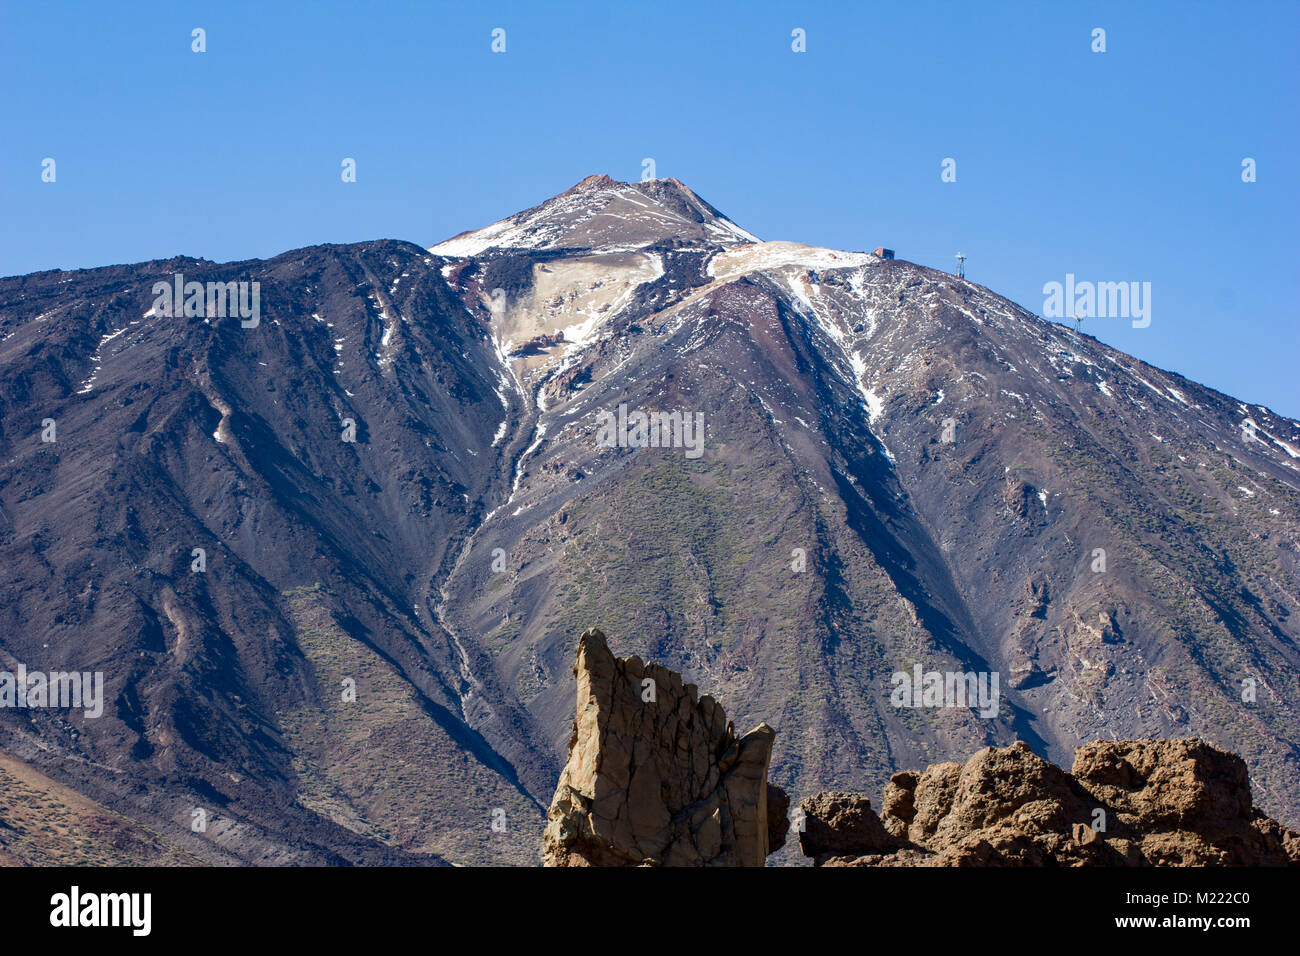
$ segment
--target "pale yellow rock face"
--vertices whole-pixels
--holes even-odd
[[[721,706],[671,670],[635,658],[615,659],[599,630],[588,630],[579,640],[577,663],[577,708],[568,761],[557,786],[544,836],[543,863],[549,866],[762,866],[768,853],[767,774],[775,731],[764,723],[738,739]]]

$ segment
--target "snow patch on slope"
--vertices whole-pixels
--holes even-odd
[[[709,261],[706,274],[717,279],[728,279],[760,271],[770,271],[788,267],[797,267],[811,269],[834,269],[861,266],[877,260],[870,254],[839,251],[791,242],[777,241],[757,243],[718,253]]]
[[[95,363],[94,367],[90,375],[82,384],[76,394],[86,394],[91,391],[98,374],[102,367],[101,362],[104,346],[125,332],[129,326],[125,326],[120,329],[109,333],[103,336],[97,346],[95,351],[90,360]],[[145,313],[147,318],[149,313]]]
[[[860,377],[858,380],[859,388],[867,407],[870,421],[874,424],[875,422],[883,412],[883,399],[877,395],[874,388],[867,388],[861,385]]]

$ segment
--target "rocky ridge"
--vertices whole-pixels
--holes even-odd
[[[1253,808],[1247,768],[1241,758],[1193,738],[1162,740],[1097,741],[1078,749],[1069,773],[1037,756],[1022,740],[1004,748],[986,747],[963,764],[945,761],[920,772],[896,773],[885,789],[879,817],[864,796],[824,792],[802,802],[801,849],[820,866],[1300,866],[1300,836]]]
[[[817,866],[1300,866],[1300,836],[1254,808],[1245,761],[1195,738],[1159,740],[1097,741],[1077,749],[1070,773],[1037,756],[1024,741],[980,750],[965,763],[947,762],[894,775],[885,789],[879,815],[863,795],[829,790],[804,799],[792,815],[801,850]],[[543,839],[543,861],[550,866],[756,866],[785,842],[787,797],[765,781],[775,731],[764,723],[738,739],[719,704],[667,668],[613,656],[602,633],[591,629],[580,637],[576,666],[577,710],[566,766],[555,793]]]

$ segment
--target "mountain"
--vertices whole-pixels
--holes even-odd
[[[756,239],[674,179],[628,184],[597,175],[532,209],[426,249],[396,241],[312,247],[267,260],[219,264],[190,258],[0,279],[0,669],[103,671],[105,712],[0,707],[0,749],[203,860],[258,862],[531,862],[573,723],[573,642],[591,625],[615,636],[612,652],[647,654],[725,701],[737,726],[774,725],[771,777],[797,801],[820,790],[878,791],[893,773],[1021,739],[1057,764],[1093,738],[1199,737],[1245,758],[1261,809],[1292,827],[1300,820],[1297,721],[1300,616],[1300,423],[1162,371],[1019,307],[978,284],[899,259]],[[992,717],[968,707],[897,707],[895,675],[920,672],[997,674],[1001,698]],[[260,320],[253,326],[197,301],[190,317],[166,318],[153,288],[182,281],[260,283]],[[663,414],[667,447],[636,447],[638,412]]]

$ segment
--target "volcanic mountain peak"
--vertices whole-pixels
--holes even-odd
[[[513,250],[563,250],[567,252],[609,253],[626,252],[664,243],[681,248],[723,248],[759,241],[674,178],[626,184],[603,174],[588,176],[569,189],[540,204],[478,230],[462,233],[430,248],[431,253],[452,258],[465,258]]]
[[[619,186],[621,184],[608,175],[602,173],[589,175],[560,195],[566,195],[578,192]]]
[[[903,393],[928,393],[935,404],[959,393],[940,384],[949,372],[954,383],[976,378],[1012,401],[1063,402],[1087,415],[1099,403],[1124,405],[1144,414],[1152,400],[1166,405],[1177,420],[1197,412],[1195,432],[1212,445],[1233,444],[1244,427],[1244,460],[1264,459],[1273,467],[1296,473],[1296,428],[1236,409],[1221,396],[1132,359],[1095,340],[1039,317],[979,285],[904,260],[785,241],[763,242],[745,232],[675,178],[627,184],[601,174],[588,176],[563,193],[486,228],[445,241],[429,251],[459,261],[442,266],[442,273],[467,302],[485,305],[492,332],[519,381],[534,385],[586,361],[582,353],[600,347],[631,323],[670,333],[733,309],[711,304],[742,293],[723,291],[739,282],[762,285],[816,338],[882,440]],[[1080,403],[1065,394],[1081,383],[1088,394]],[[919,356],[945,356],[935,365]],[[759,340],[768,333],[755,325]]]
[[[211,859],[532,861],[543,802],[554,792],[574,711],[569,635],[594,622],[726,697],[737,723],[773,722],[772,775],[796,798],[827,789],[877,790],[899,769],[1022,739],[1057,762],[1092,739],[1197,736],[1243,752],[1261,804],[1293,826],[1300,809],[1296,746],[1300,556],[1300,423],[1152,367],[961,278],[900,259],[754,239],[676,180],[625,184],[599,176],[497,224],[426,250],[394,240],[296,250],[270,260],[218,264],[187,259],[0,279],[0,665],[104,671],[103,719],[0,710],[0,748]],[[167,317],[154,307],[154,285],[178,272],[197,283],[258,282],[263,321],[253,329],[213,313]],[[992,718],[955,705],[931,712],[892,701],[895,676],[1000,674],[1002,706]],[[210,800],[236,824],[218,847],[190,835],[188,809]],[[500,807],[513,823],[488,844],[479,825]],[[338,698],[338,681],[355,674],[364,713]]]

